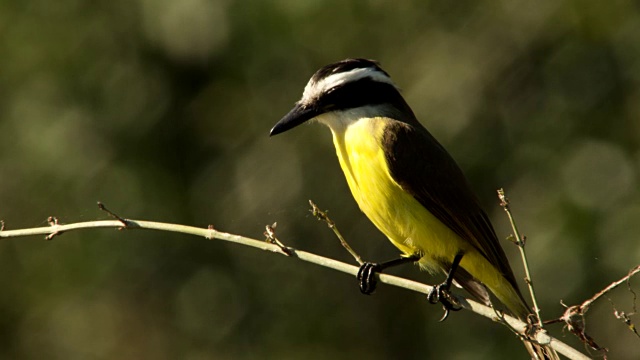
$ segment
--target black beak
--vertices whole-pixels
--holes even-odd
[[[318,110],[313,107],[308,106],[297,103],[292,110],[287,114],[272,128],[270,132],[270,136],[276,135],[282,133],[295,127],[307,121],[312,119],[321,114]]]

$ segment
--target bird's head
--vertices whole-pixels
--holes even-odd
[[[321,115],[358,109],[378,109],[378,111],[385,112],[385,108],[391,109],[399,107],[407,107],[398,90],[388,74],[379,65],[376,61],[364,59],[348,59],[324,66],[313,75],[305,87],[302,97],[295,105],[293,109],[278,122],[271,130],[270,135],[273,136],[291,129],[303,123],[321,116]]]

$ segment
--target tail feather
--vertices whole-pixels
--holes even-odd
[[[475,279],[468,271],[459,266],[454,274],[454,284],[455,284],[463,288],[475,298],[482,303],[488,306],[492,305],[491,304],[490,297],[486,286],[480,282]]]

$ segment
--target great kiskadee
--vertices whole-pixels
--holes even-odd
[[[433,273],[443,271],[452,276],[454,281],[483,303],[491,304],[487,288],[517,317],[525,319],[530,312],[491,224],[459,167],[445,149],[419,122],[388,74],[375,61],[363,59],[347,59],[321,68],[310,79],[295,107],[272,128],[271,135],[279,134],[310,120],[316,120],[330,128],[338,158],[352,194],[362,211],[373,223],[401,252],[405,259],[416,261],[423,268]],[[361,291],[372,292],[370,287],[361,284]]]

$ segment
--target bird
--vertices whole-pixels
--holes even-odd
[[[492,305],[488,289],[516,317],[526,320],[531,311],[519,288],[515,277],[491,223],[462,171],[450,154],[419,121],[390,76],[376,60],[352,58],[326,65],[315,72],[306,85],[301,98],[287,114],[272,127],[270,136],[278,135],[306,122],[318,122],[329,127],[339,162],[351,192],[360,209],[401,253],[400,259],[382,263],[364,263],[359,271],[360,291],[369,295],[375,288],[375,274],[390,266],[414,261],[423,269],[431,273],[445,272],[447,279],[428,295],[431,302],[442,302],[446,309],[456,309],[444,296],[452,282],[463,288],[482,303]],[[525,342],[533,359],[553,359],[558,356],[553,350],[539,345]]]

